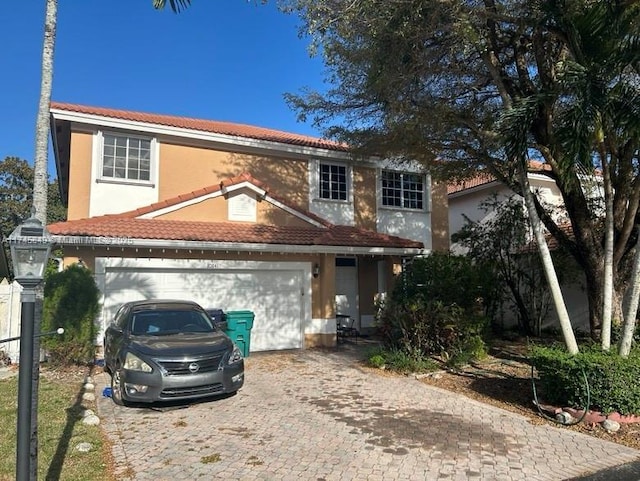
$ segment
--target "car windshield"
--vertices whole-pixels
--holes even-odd
[[[195,310],[180,310],[163,309],[159,310],[134,312],[131,319],[131,334],[136,335],[158,336],[186,333],[193,333],[212,332],[216,330],[211,321],[205,313]]]

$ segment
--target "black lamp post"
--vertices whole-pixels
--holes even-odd
[[[34,347],[34,327],[36,288],[43,280],[45,268],[50,255],[51,247],[51,237],[46,229],[38,219],[31,217],[16,228],[8,238],[14,274],[14,278],[23,288],[21,296],[21,319],[18,397],[16,475],[16,481],[28,481],[30,476],[30,445],[32,402],[33,395],[32,386]]]

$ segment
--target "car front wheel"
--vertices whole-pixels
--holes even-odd
[[[126,405],[126,402],[123,396],[123,391],[124,389],[121,372],[122,374],[121,368],[117,368],[112,371],[111,376],[111,390],[112,398],[115,404],[122,406]]]

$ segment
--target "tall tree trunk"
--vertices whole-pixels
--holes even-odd
[[[33,206],[35,210],[35,216],[46,226],[47,220],[48,162],[48,144],[50,132],[50,108],[53,74],[53,65],[56,30],[57,8],[57,0],[46,0],[46,7],[43,48],[41,66],[41,83],[40,96],[37,116],[35,138],[34,181]]]
[[[45,227],[47,223],[48,167],[48,144],[50,133],[50,108],[53,74],[53,67],[56,31],[57,17],[57,0],[46,0],[46,5],[43,46],[41,65],[41,86],[36,125],[35,140],[34,179],[33,206],[36,216]],[[32,390],[32,400],[30,446],[30,480],[37,481],[38,449],[38,423],[37,418],[39,395],[40,336],[42,313],[43,289],[41,285],[36,295],[36,304],[34,320],[34,348]]]
[[[613,304],[613,281],[614,227],[613,196],[611,181],[610,167],[602,141],[603,134],[601,129],[599,129],[600,140],[599,143],[600,156],[603,174],[603,180],[605,207],[605,230],[603,286],[603,298],[601,345],[602,349],[606,351],[610,350],[611,340],[612,310]]]
[[[619,354],[624,357],[628,357],[631,347],[635,330],[637,314],[640,297],[640,232],[638,232],[638,238],[636,242],[635,253],[635,258],[633,268],[631,274],[631,293],[627,309],[624,315],[624,326],[619,348]]]
[[[556,310],[564,340],[567,348],[570,354],[577,354],[579,351],[578,347],[564,300],[551,255],[545,238],[542,224],[536,210],[533,195],[529,184],[526,161],[525,159],[521,159],[518,163],[518,169],[519,177],[531,225],[538,247],[545,274]]]
[[[603,291],[604,286],[603,281],[604,273],[603,268],[603,264],[600,259],[589,260],[587,262],[589,268],[584,269],[585,277],[585,287],[587,298],[589,317],[590,336],[593,341],[597,342],[601,340],[602,323]]]

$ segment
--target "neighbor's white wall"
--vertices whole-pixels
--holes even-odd
[[[0,284],[0,339],[5,339],[20,336],[21,300],[22,287],[17,282],[9,283],[4,278]],[[19,341],[12,341],[0,344],[0,350],[4,351],[11,359],[13,364],[19,362]]]

